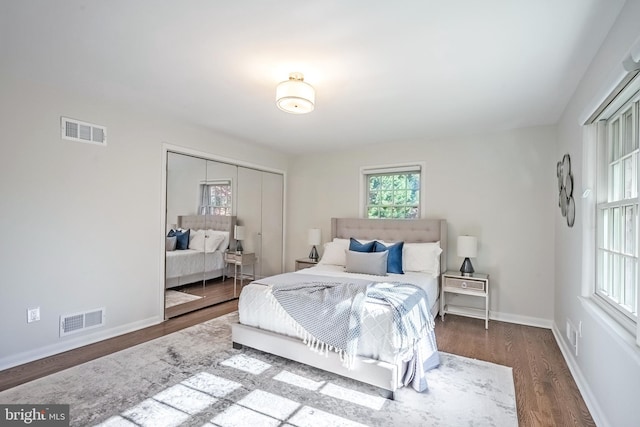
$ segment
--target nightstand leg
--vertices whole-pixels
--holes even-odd
[[[489,311],[489,301],[488,294],[485,299],[485,329],[488,330]]]
[[[237,280],[237,275],[238,266],[236,262],[234,265],[234,296],[237,295],[237,284],[236,286]]]

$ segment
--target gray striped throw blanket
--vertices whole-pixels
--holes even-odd
[[[424,372],[438,365],[439,359],[435,339],[433,320],[429,311],[426,292],[417,286],[409,284],[377,282],[359,279],[301,274],[283,274],[258,280],[259,283],[271,286],[273,295],[283,311],[295,320],[297,331],[303,335],[305,343],[314,350],[323,353],[334,351],[339,354],[345,367],[351,368],[357,354],[358,342],[362,332],[362,319],[365,302],[370,302],[388,305],[392,315],[395,331],[396,349],[399,359],[408,363],[409,367],[403,381],[405,385],[411,383],[416,390],[421,391],[427,388]]]

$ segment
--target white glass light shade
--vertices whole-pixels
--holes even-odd
[[[457,254],[459,257],[470,258],[475,258],[477,255],[477,238],[473,236],[459,236],[457,242]]]
[[[234,229],[234,238],[237,240],[244,240],[245,238],[245,227],[236,225]]]
[[[303,114],[308,113],[314,110],[315,98],[315,91],[313,87],[303,81],[304,78],[302,73],[291,73],[289,79],[278,84],[276,91],[276,105],[283,111],[296,114]]]
[[[320,245],[321,243],[321,229],[315,228],[311,229],[309,229],[308,234],[308,244],[311,245]]]

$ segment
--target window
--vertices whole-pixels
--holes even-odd
[[[638,318],[638,281],[639,199],[638,194],[639,158],[639,118],[640,94],[631,83],[597,119],[600,130],[596,139],[596,255],[594,296],[617,320],[635,332]]]
[[[422,169],[421,165],[411,165],[407,166],[398,166],[381,168],[377,167],[362,168],[364,209],[364,217],[369,218],[396,219],[406,219],[421,218],[421,173]]]
[[[208,181],[204,184],[201,184],[202,202],[200,209],[201,214],[221,215],[224,216],[232,215],[232,192],[231,181]]]

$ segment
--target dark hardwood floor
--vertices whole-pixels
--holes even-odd
[[[596,426],[563,357],[551,330],[502,322],[489,321],[489,330],[485,330],[483,320],[450,315],[446,315],[443,323],[439,316],[436,322],[436,336],[439,350],[446,352],[512,367],[513,373],[519,422],[519,426]]]
[[[165,313],[165,318],[171,318],[206,307],[223,302],[229,301],[235,298],[233,278],[228,278],[224,281],[220,278],[207,280],[204,284],[195,284],[187,285],[171,289],[176,291],[183,292],[200,297],[200,299],[195,300],[166,308]],[[238,279],[236,286],[236,291],[239,295],[241,288],[241,283]],[[247,284],[246,280],[242,283]]]
[[[447,315],[443,323],[438,316],[436,323],[436,335],[439,349],[442,351],[512,367],[515,387],[519,426],[596,426],[583,400],[550,330],[494,321],[490,321],[488,330],[484,330],[484,321],[451,315]],[[154,326],[9,369],[0,372],[0,391],[153,339],[228,313],[237,310],[237,300],[232,300],[173,318]]]

